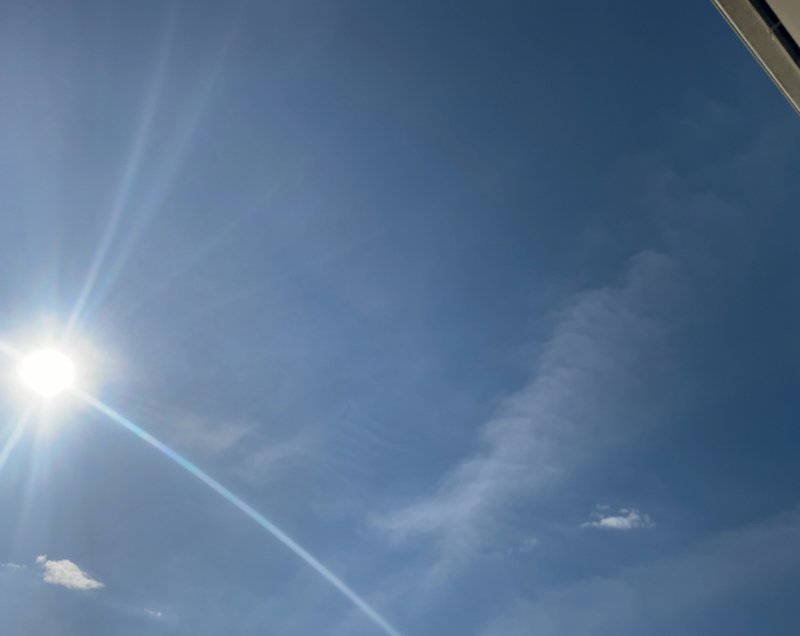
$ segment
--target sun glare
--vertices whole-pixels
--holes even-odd
[[[19,371],[22,382],[26,387],[44,398],[51,398],[71,387],[75,379],[75,368],[73,363],[64,353],[51,349],[43,349],[33,353],[23,359]]]

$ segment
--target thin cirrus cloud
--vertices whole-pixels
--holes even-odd
[[[580,458],[581,450],[591,447],[596,451],[620,437],[627,422],[639,420],[636,400],[614,398],[635,394],[640,380],[636,372],[645,357],[659,351],[665,335],[664,321],[655,318],[666,311],[663,290],[676,286],[676,262],[669,256],[647,250],[636,257],[619,285],[595,289],[577,296],[567,307],[546,346],[535,374],[524,388],[506,399],[481,431],[483,450],[461,461],[444,477],[434,492],[408,505],[373,519],[374,525],[392,539],[400,541],[426,535],[439,541],[438,560],[433,569],[447,573],[458,563],[466,563],[488,536],[492,536],[505,510],[547,488],[553,487]],[[653,295],[654,288],[663,293]]]
[[[0,568],[11,571],[16,571],[23,570],[27,567],[24,565],[12,562],[7,562],[9,563],[4,563],[0,564]]]
[[[165,419],[173,442],[196,451],[213,454],[226,452],[240,444],[248,435],[250,431],[248,427],[238,423],[224,421],[215,423],[193,415],[176,411]]]
[[[71,561],[66,559],[60,560],[49,560],[46,555],[41,555],[36,558],[35,563],[41,568],[42,578],[45,583],[56,585],[72,590],[84,591],[95,590],[105,587],[103,583],[93,578]]]
[[[625,531],[640,529],[652,528],[655,524],[649,515],[634,508],[620,508],[616,514],[609,514],[607,507],[599,507],[592,515],[592,520],[582,523],[580,527]]]
[[[215,421],[177,410],[164,419],[171,442],[179,447],[207,455],[221,457],[228,463],[231,471],[244,480],[256,483],[271,481],[281,477],[310,458],[313,453],[314,441],[308,434],[301,432],[288,439],[278,440],[271,439],[259,433],[257,426],[221,420]]]

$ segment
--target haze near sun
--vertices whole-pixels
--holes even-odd
[[[41,349],[25,357],[22,361],[19,368],[19,374],[23,384],[29,389],[40,396],[47,399],[54,397],[73,386],[75,379],[75,366],[71,359],[63,353],[54,349]]]

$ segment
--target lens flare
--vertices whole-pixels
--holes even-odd
[[[304,548],[260,513],[232,492],[181,455],[124,416],[91,395],[75,390],[74,393],[85,402],[169,458],[179,466],[198,479],[250,518],[300,558],[339,591],[389,636],[402,636],[398,631],[360,596]]]

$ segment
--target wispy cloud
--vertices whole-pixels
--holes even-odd
[[[253,482],[269,481],[298,465],[311,456],[314,444],[312,437],[303,432],[287,439],[270,439],[260,432],[261,427],[244,423],[210,419],[183,412],[177,411],[164,418],[168,438],[171,443],[190,452],[214,456],[228,464],[232,472],[241,478]]]
[[[4,563],[0,564],[0,568],[7,570],[16,571],[27,569],[25,565],[12,562],[7,562],[9,563]]]
[[[313,446],[313,442],[309,436],[302,433],[289,439],[270,443],[261,440],[261,446],[257,445],[253,448],[240,448],[239,460],[233,470],[245,480],[258,482],[284,474],[310,457]]]
[[[444,478],[433,493],[409,505],[373,519],[375,526],[398,541],[417,535],[428,535],[439,540],[439,569],[464,561],[491,534],[504,509],[521,498],[527,498],[559,479],[571,464],[578,461],[590,447],[595,453],[626,434],[626,423],[639,420],[636,395],[643,395],[638,368],[657,352],[665,332],[663,322],[656,318],[670,301],[664,291],[674,286],[674,260],[659,253],[644,252],[635,258],[619,286],[601,288],[578,295],[566,308],[542,354],[534,375],[526,387],[504,400],[496,413],[481,431],[483,450],[460,462]]]
[[[150,618],[155,620],[164,619],[164,614],[160,611],[147,608],[143,608],[143,613]]]
[[[609,514],[605,507],[600,507],[591,515],[593,520],[582,523],[580,527],[589,528],[595,528],[625,531],[639,529],[652,528],[655,524],[649,515],[634,508],[620,508],[617,514]]]
[[[41,555],[36,558],[35,563],[41,568],[43,581],[47,583],[64,587],[68,589],[83,591],[101,589],[105,585],[99,581],[94,579],[78,567],[76,564],[69,560],[49,560],[46,555]]]
[[[248,434],[249,428],[239,423],[226,421],[212,422],[200,417],[181,412],[172,414],[166,420],[171,440],[180,446],[205,453],[220,453],[230,450],[240,443]]]
[[[539,541],[537,537],[530,535],[521,541],[517,547],[516,552],[524,554],[532,551],[539,545]]]
[[[738,276],[749,276],[756,237],[764,222],[762,214],[743,214],[746,208],[712,192],[700,191],[663,166],[660,151],[625,165],[625,184],[630,184],[634,174],[647,184],[645,194],[633,193],[648,206],[642,218],[653,224],[659,251],[642,251],[619,282],[578,295],[563,310],[526,386],[504,399],[481,431],[479,449],[460,461],[427,493],[374,518],[374,526],[394,540],[418,548],[425,536],[433,541],[414,553],[420,555],[396,581],[396,604],[414,608],[433,596],[419,581],[440,582],[458,567],[475,567],[475,555],[498,534],[498,525],[531,518],[538,495],[551,495],[557,486],[575,487],[564,478],[582,463],[596,463],[616,441],[632,447],[637,437],[667,416],[671,403],[657,397],[683,398],[685,376],[667,375],[684,361],[682,350],[665,344],[689,324],[695,329],[699,315],[720,317],[730,304],[727,298],[712,302],[723,288],[729,293]],[[746,532],[718,543],[702,545],[696,554],[623,572],[619,578],[596,579],[524,600],[508,619],[498,619],[483,636],[616,633],[646,633],[657,620],[625,632],[615,621],[617,606],[624,621],[658,605],[668,614],[681,604],[702,603],[706,593],[725,596],[728,568],[737,568],[736,584],[745,587],[752,578],[780,575],[786,568],[769,563],[781,553],[761,540],[761,532]],[[603,512],[587,522],[587,527],[629,532],[655,523],[644,512],[630,509]],[[775,152],[778,143],[747,163],[747,170],[723,160],[713,168],[729,180],[728,174],[769,174],[786,151]],[[796,517],[790,529],[777,524],[764,532],[781,538],[796,553],[798,524]],[[750,541],[763,544],[755,558],[739,564],[737,552],[750,556]],[[660,598],[664,578],[668,579],[672,598]],[[800,560],[793,554],[795,572],[800,570]],[[758,253],[761,268],[764,254]]]

